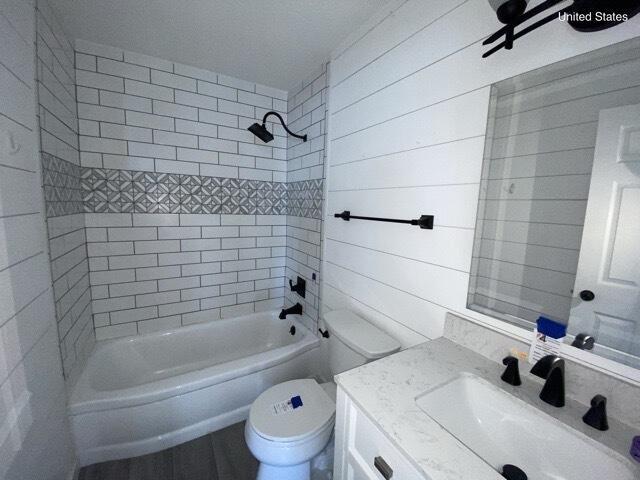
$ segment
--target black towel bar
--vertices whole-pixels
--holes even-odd
[[[434,222],[434,215],[421,215],[419,219],[415,219],[409,220],[361,216],[351,215],[350,211],[345,210],[341,213],[335,213],[333,217],[340,218],[346,221],[350,221],[352,219],[357,219],[364,220],[407,224],[419,226],[422,229],[427,229],[432,230]]]

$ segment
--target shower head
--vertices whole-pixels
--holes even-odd
[[[271,115],[276,116],[280,121],[283,127],[288,134],[297,138],[302,139],[305,143],[307,140],[307,135],[299,135],[294,133],[289,130],[280,114],[274,111],[270,111],[264,115],[262,125],[254,123],[247,129],[264,142],[267,143],[273,140],[274,136],[266,128],[266,124],[267,118]]]
[[[271,141],[275,138],[271,133],[267,131],[265,124],[261,125],[257,123],[255,123],[248,128],[249,131],[266,143]]]

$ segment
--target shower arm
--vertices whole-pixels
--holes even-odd
[[[281,115],[278,113],[274,111],[269,111],[264,115],[263,120],[263,126],[266,125],[267,118],[271,115],[275,116],[279,119],[281,124],[288,134],[294,137],[301,139],[305,142],[307,141],[307,135],[299,135],[295,133],[292,132],[286,125]]]

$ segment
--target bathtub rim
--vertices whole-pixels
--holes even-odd
[[[68,406],[68,414],[72,416],[149,404],[177,395],[183,395],[281,364],[309,350],[319,347],[320,339],[295,317],[280,321],[295,325],[297,331],[304,334],[301,339],[293,343],[231,361],[126,388],[102,391],[94,389],[90,383],[90,362],[81,374],[69,397]],[[253,313],[247,315],[197,324],[140,335],[124,337],[98,342],[93,354],[114,344],[142,341],[146,338],[158,337],[175,332],[194,332],[243,319],[266,317],[271,320],[276,319],[279,311]]]

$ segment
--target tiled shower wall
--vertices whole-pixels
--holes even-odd
[[[155,58],[78,40],[76,44],[76,74],[83,192],[96,337],[100,339],[145,332],[219,318],[278,308],[283,304],[286,245],[286,139],[282,126],[269,123],[269,128],[277,137],[267,146],[245,129],[273,108],[286,118],[287,102],[286,92]]]
[[[95,339],[92,318],[91,303],[81,184],[81,170],[78,146],[78,121],[76,113],[74,51],[47,3],[39,0],[37,7],[37,68],[42,172],[52,277],[59,339],[65,378],[71,381],[81,369],[93,346]]]
[[[287,210],[287,244],[286,277],[296,283],[298,275],[306,280],[306,296],[303,298],[290,290],[287,279],[285,302],[287,307],[298,302],[303,305],[303,322],[315,333],[317,329],[319,310],[319,283],[321,252],[322,248],[321,241],[322,226],[325,152],[327,76],[327,65],[325,64],[289,94],[288,111],[289,126],[293,132],[305,132],[308,136],[308,141],[304,142],[294,137],[288,137],[287,161],[288,165],[287,176],[288,201]]]

